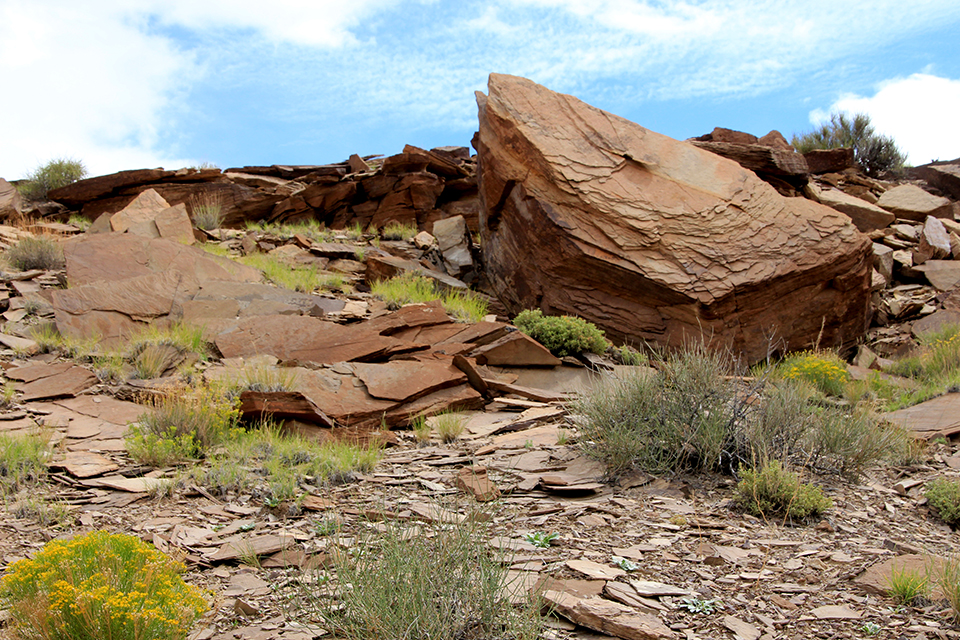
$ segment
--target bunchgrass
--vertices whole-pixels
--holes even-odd
[[[12,494],[24,488],[36,485],[46,477],[49,452],[47,440],[40,434],[30,434],[20,435],[0,434],[0,496]]]
[[[260,270],[269,281],[278,286],[303,293],[311,293],[317,290],[334,290],[341,289],[344,285],[343,275],[325,273],[314,266],[290,266],[280,259],[269,254],[255,253],[238,258],[239,262]]]
[[[16,386],[13,381],[6,380],[0,388],[0,409],[9,409],[14,405],[17,392]]]
[[[391,221],[386,224],[380,232],[381,236],[384,240],[389,240],[398,241],[396,240],[408,241],[415,237],[419,232],[417,225],[413,223],[404,223],[397,221]]]
[[[95,531],[66,541],[55,540],[48,543],[34,557],[13,563],[0,583],[0,594],[9,607],[9,624],[18,638],[72,640],[163,638],[173,640],[185,638],[194,622],[208,608],[199,590],[185,583],[180,576],[185,568],[134,536]]]
[[[142,463],[157,467],[202,457],[213,447],[236,435],[239,416],[238,401],[229,397],[223,390],[215,386],[200,385],[195,387],[174,387],[165,395],[152,401],[152,410],[141,415],[139,421],[131,426],[126,441],[128,451],[132,458]]]
[[[945,559],[932,571],[933,579],[940,588],[952,610],[954,622],[960,622],[960,555],[955,554]]]
[[[960,525],[960,479],[950,479],[939,476],[927,484],[925,494],[929,505],[936,513],[938,517],[946,523],[952,526]]]
[[[892,566],[887,583],[887,591],[889,595],[898,605],[911,606],[919,603],[926,599],[930,592],[930,581],[926,571],[902,567]]]
[[[735,501],[746,512],[763,518],[776,517],[783,517],[789,520],[805,520],[820,514],[832,506],[832,501],[824,495],[821,489],[815,485],[802,483],[798,474],[784,469],[779,461],[772,461],[757,469],[746,469],[742,471],[741,479],[736,488]]]
[[[162,327],[155,325],[151,325],[143,331],[130,339],[128,347],[129,357],[133,359],[149,346],[171,346],[183,353],[194,353],[203,359],[209,355],[209,346],[204,337],[202,328],[187,323],[177,323],[167,327]]]
[[[487,302],[475,292],[467,290],[441,288],[435,281],[425,276],[412,272],[408,272],[389,279],[377,281],[372,284],[371,289],[374,295],[387,303],[389,308],[396,309],[407,304],[424,303],[439,300],[448,314],[459,320],[469,322],[480,322],[487,313]]]
[[[20,271],[26,271],[38,269],[43,270],[56,270],[63,269],[65,265],[63,250],[56,240],[47,236],[28,236],[22,238],[5,252],[5,258],[8,264],[13,268]]]
[[[205,192],[193,198],[191,203],[192,215],[192,221],[197,228],[208,231],[218,229],[222,226],[225,215],[223,211],[223,203],[222,198],[219,193],[211,192]]]
[[[440,413],[434,416],[431,420],[433,428],[442,442],[448,444],[456,441],[462,435],[468,418],[462,413],[454,411]]]
[[[541,310],[524,310],[514,318],[514,323],[520,331],[528,335],[559,357],[587,352],[603,354],[609,345],[602,331],[593,324],[581,318],[570,316],[544,316]]]
[[[517,588],[509,582],[508,568],[487,544],[487,533],[482,525],[470,522],[456,525],[431,524],[422,526],[417,535],[410,535],[401,523],[387,522],[360,535],[352,550],[335,554],[335,576],[330,589],[320,592],[305,586],[305,609],[317,623],[336,637],[351,640],[406,638],[412,640],[450,640],[496,638],[533,640],[540,637],[544,626],[536,599],[530,598],[526,604],[514,606],[508,598],[511,589]]]
[[[412,428],[416,441],[422,444],[427,442],[430,440],[432,429],[425,416],[422,415],[415,418],[412,423]]]
[[[243,367],[234,381],[230,385],[238,391],[273,392],[279,392],[296,391],[298,382],[298,377],[295,371],[287,367],[270,366],[263,364],[251,364]]]
[[[894,410],[919,403],[942,394],[950,389],[960,388],[960,325],[950,324],[938,330],[925,333],[920,336],[918,352],[900,359],[884,370],[888,373],[913,379],[918,383],[917,388],[910,389],[898,388],[886,389],[887,393],[882,396],[886,400],[885,409]]]

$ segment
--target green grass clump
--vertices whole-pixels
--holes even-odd
[[[49,454],[47,441],[39,435],[16,435],[0,434],[0,496],[10,495],[25,487],[31,486],[39,483],[47,475],[47,468],[46,464]]]
[[[204,230],[213,230],[218,229],[222,226],[225,215],[223,211],[223,203],[220,194],[215,192],[207,192],[195,197],[192,202],[192,216],[193,224],[198,228]]]
[[[487,313],[487,303],[483,298],[471,291],[458,289],[443,289],[433,280],[425,276],[410,271],[392,278],[374,282],[371,287],[372,293],[385,302],[393,310],[407,304],[424,303],[439,300],[448,314],[456,319],[468,322],[480,322]]]
[[[805,351],[787,356],[777,367],[777,371],[782,378],[790,380],[805,380],[811,383],[823,393],[837,397],[843,397],[846,385],[851,379],[844,362],[835,353],[810,351]]]
[[[5,259],[11,267],[20,271],[27,271],[36,269],[49,270],[56,270],[63,269],[65,265],[63,250],[55,240],[46,236],[29,236],[23,238],[5,252]]]
[[[514,324],[523,332],[541,344],[558,357],[562,357],[589,351],[598,354],[603,354],[609,345],[602,330],[598,329],[594,324],[580,318],[569,316],[544,316],[540,310],[524,310],[514,320]]]
[[[343,276],[339,274],[326,274],[314,266],[292,267],[271,254],[255,253],[237,259],[241,263],[260,270],[269,281],[278,286],[303,293],[311,293],[317,290],[333,290],[342,289],[344,282]]]
[[[891,570],[887,585],[888,594],[893,598],[898,605],[911,606],[924,600],[929,594],[929,585],[930,581],[927,572],[914,569],[908,569],[904,567],[898,568],[894,566]]]
[[[65,186],[83,178],[87,175],[87,171],[82,161],[66,158],[58,158],[36,168],[18,186],[19,194],[29,200],[45,200],[48,196],[49,191]]]
[[[940,588],[952,610],[954,622],[960,622],[960,555],[954,555],[944,560],[933,573],[935,581]]]
[[[960,525],[960,479],[950,479],[939,477],[927,484],[925,495],[930,506],[944,522],[952,526]]]
[[[419,229],[415,223],[404,223],[396,221],[391,221],[386,224],[381,231],[381,235],[384,240],[396,240],[409,241],[419,233]]]
[[[205,384],[192,388],[172,388],[168,394],[154,401],[152,410],[140,416],[139,422],[131,425],[127,441],[127,449],[132,458],[142,463],[157,467],[201,457],[214,446],[222,443],[235,434],[239,413],[238,400],[231,398],[220,389]]]
[[[31,559],[20,560],[11,565],[0,583],[0,594],[9,607],[9,624],[18,638],[42,640],[91,640],[109,638],[116,640],[136,640],[146,638],[183,639],[207,606],[198,589],[185,583],[180,575],[185,568],[133,536],[96,531],[67,541],[55,540],[48,543]]]
[[[735,498],[738,505],[747,512],[760,517],[781,516],[793,520],[804,520],[820,514],[832,506],[832,501],[824,495],[819,487],[801,482],[798,474],[785,470],[779,461],[771,461],[757,470],[751,469],[744,470],[736,489]]]
[[[513,640],[533,640],[540,637],[543,627],[538,603],[532,600],[525,606],[514,607],[507,598],[511,590],[517,588],[508,581],[508,563],[502,564],[486,544],[487,535],[480,525],[469,523],[447,526],[439,524],[422,525],[420,535],[409,536],[401,524],[387,522],[380,531],[372,529],[358,541],[356,554],[338,553],[335,557],[335,579],[331,586],[332,596],[312,590],[305,595],[309,610],[334,637],[357,640],[405,638],[412,640],[452,640],[494,638],[509,638]]]
[[[871,380],[871,388],[880,387],[876,392],[887,401],[885,408],[890,411],[916,404],[937,396],[960,386],[960,325],[952,324],[945,326],[938,330],[922,334],[919,339],[919,351],[915,354],[902,358],[886,369],[884,372],[916,380],[919,384],[917,389],[894,388],[884,387]]]
[[[442,442],[448,444],[456,441],[463,432],[467,421],[466,416],[459,412],[454,411],[437,414],[432,420],[433,426]]]

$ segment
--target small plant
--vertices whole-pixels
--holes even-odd
[[[0,390],[0,410],[10,408],[14,405],[17,392],[15,384],[11,381],[8,380],[3,383],[3,387]]]
[[[56,270],[63,269],[65,264],[63,250],[55,240],[47,236],[28,236],[21,239],[6,251],[5,256],[11,267],[20,271],[27,271],[36,269],[47,270]]]
[[[388,308],[395,309],[407,304],[422,303],[440,300],[446,311],[456,319],[471,322],[480,322],[487,313],[487,303],[482,297],[468,290],[441,289],[431,278],[412,272],[407,272],[389,279],[374,282],[371,288],[373,294],[387,303]]]
[[[298,382],[297,373],[292,369],[284,367],[260,365],[244,367],[239,378],[231,385],[238,391],[248,390],[258,392],[280,392],[296,390]]]
[[[132,536],[96,531],[67,541],[51,541],[31,559],[20,560],[12,564],[0,583],[3,598],[9,605],[9,624],[19,637],[70,640],[106,638],[123,639],[151,638],[184,639],[192,625],[207,608],[199,590],[185,583],[180,576],[184,567],[168,558],[152,547]]]
[[[960,479],[951,480],[943,477],[938,477],[927,484],[925,495],[930,506],[944,522],[952,526],[960,525]]]
[[[15,493],[21,489],[38,483],[46,477],[47,469],[46,462],[49,455],[47,441],[38,435],[25,435],[21,436],[4,434],[0,434],[0,497]]]
[[[463,432],[467,420],[465,416],[458,412],[444,412],[433,417],[433,427],[436,431],[442,442],[448,444],[456,441]]]
[[[558,357],[573,355],[587,351],[602,355],[609,345],[602,330],[598,329],[594,324],[580,318],[569,316],[544,316],[541,310],[524,310],[513,320],[518,329],[538,342]]]
[[[340,531],[342,527],[342,523],[337,518],[329,517],[315,523],[314,528],[316,535],[323,537],[334,535]]]
[[[561,429],[563,428],[557,430],[557,445],[562,446],[569,444],[571,437],[569,429]]]
[[[83,216],[79,214],[71,214],[68,220],[68,224],[76,227],[82,232],[86,232],[92,224],[90,220]]]
[[[223,202],[219,193],[215,192],[206,192],[196,196],[192,200],[192,217],[194,225],[200,229],[208,231],[218,229],[222,226],[224,218],[223,206]]]
[[[354,640],[406,638],[412,640],[444,640],[492,638],[509,638],[515,640],[534,640],[540,636],[543,626],[538,603],[532,600],[524,606],[516,607],[507,599],[513,587],[509,583],[507,564],[503,564],[485,544],[487,537],[478,524],[466,523],[453,527],[445,527],[441,524],[425,525],[426,530],[422,535],[409,536],[401,524],[387,522],[380,530],[372,529],[359,540],[356,548],[372,551],[368,553],[339,553],[334,556],[336,579],[331,582],[332,596],[320,595],[312,586],[306,593],[306,599],[321,625],[336,637]]]
[[[649,364],[649,358],[638,350],[628,345],[622,345],[613,349],[613,355],[621,364],[629,366],[641,366]]]
[[[34,498],[30,497],[15,503],[10,510],[17,518],[30,519],[45,527],[55,527],[59,528],[67,526],[72,521],[72,514],[69,505],[59,501],[49,502],[41,498]]]
[[[736,488],[735,502],[747,512],[760,517],[783,516],[792,520],[804,520],[820,514],[832,506],[832,501],[824,495],[821,489],[815,485],[802,483],[798,474],[785,470],[779,461],[770,461],[758,470],[747,469],[742,472],[742,478]]]
[[[842,397],[847,383],[851,380],[844,363],[835,353],[806,351],[792,354],[783,360],[777,369],[782,378],[790,380],[802,379],[808,381],[823,393],[837,397]]]
[[[364,247],[359,246],[354,249],[354,257],[357,262],[364,262],[366,258],[366,251]]]
[[[870,636],[874,636],[878,634],[882,629],[881,625],[877,623],[868,621],[862,624],[860,630],[866,635]]]
[[[131,425],[127,441],[128,452],[136,461],[158,467],[185,460],[201,457],[212,447],[225,441],[234,432],[239,415],[239,408],[236,400],[230,398],[219,389],[205,385],[191,389],[177,389],[153,402],[153,410],[140,416],[139,422]]]
[[[929,593],[929,579],[925,572],[912,569],[892,567],[887,586],[889,595],[901,606],[911,606],[926,598]]]
[[[637,564],[626,558],[616,556],[611,557],[611,562],[624,571],[629,572],[633,572],[640,569],[641,565]]]
[[[412,426],[415,438],[418,443],[425,443],[429,441],[432,431],[431,427],[427,422],[426,417],[421,415],[414,419]]]
[[[343,284],[343,276],[338,274],[326,274],[314,266],[293,267],[287,264],[272,254],[254,253],[237,259],[241,263],[260,270],[269,281],[278,286],[303,293],[311,293],[319,289],[329,290],[341,288]]]
[[[555,539],[556,540],[560,535],[556,533],[534,532],[530,532],[525,534],[524,535],[524,540],[535,547],[540,548],[549,548]]]
[[[933,571],[933,577],[949,604],[953,612],[953,618],[955,622],[960,622],[960,555],[953,555],[939,564],[937,568]]]
[[[677,606],[685,609],[689,612],[695,614],[704,614],[708,615],[712,614],[718,609],[723,607],[722,602],[718,599],[705,599],[694,596],[688,596],[683,598],[678,602]]]
[[[415,237],[419,232],[417,225],[413,223],[404,223],[397,221],[390,221],[382,229],[381,234],[383,239],[397,241],[397,240],[408,241]]]
[[[58,158],[38,167],[27,176],[18,186],[18,190],[23,197],[29,200],[43,200],[47,199],[49,191],[65,186],[84,178],[88,173],[82,161],[68,158]]]

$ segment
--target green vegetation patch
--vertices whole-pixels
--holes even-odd
[[[385,302],[392,309],[397,309],[406,304],[424,303],[439,300],[449,315],[459,320],[469,322],[480,322],[487,313],[487,302],[480,295],[468,290],[443,288],[432,279],[416,273],[408,272],[391,278],[374,282],[371,286],[372,293]]]
[[[571,316],[544,316],[541,310],[526,310],[514,317],[514,324],[523,332],[541,344],[558,357],[588,352],[603,354],[609,345],[602,330],[584,319]]]
[[[804,153],[816,149],[853,148],[855,160],[867,175],[875,177],[885,171],[898,172],[902,170],[907,157],[897,146],[893,138],[876,133],[868,115],[861,113],[851,115],[840,112],[830,114],[829,120],[813,131],[793,136],[791,143],[799,152]]]
[[[960,479],[950,479],[938,477],[927,484],[925,495],[930,506],[943,521],[952,526],[960,525]]]
[[[46,270],[57,270],[65,268],[65,261],[63,251],[58,242],[49,236],[29,236],[23,238],[5,252],[5,259],[12,268],[21,271],[25,271],[37,269]]]
[[[18,191],[23,197],[29,200],[43,200],[47,199],[49,191],[65,186],[83,178],[87,175],[87,169],[81,161],[68,158],[58,158],[36,168],[18,185]]]
[[[0,434],[0,496],[10,495],[23,488],[37,484],[46,477],[49,453],[47,440],[38,434],[16,435]]]
[[[805,520],[822,513],[832,506],[832,501],[824,495],[821,489],[815,485],[802,483],[798,474],[785,470],[779,461],[772,461],[757,469],[747,469],[742,472],[742,477],[736,488],[735,499],[738,505],[748,513],[761,517],[785,517],[791,520]]]

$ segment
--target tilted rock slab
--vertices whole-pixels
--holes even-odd
[[[871,244],[841,212],[801,198],[785,198],[737,163],[662,135],[521,78],[491,74],[488,97],[478,92],[480,127],[477,142],[480,165],[481,229],[488,277],[501,301],[512,314],[526,308],[542,308],[546,313],[577,315],[595,323],[616,340],[676,346],[703,335],[716,346],[732,348],[754,362],[766,356],[771,344],[795,350],[818,342],[822,346],[850,345],[866,330],[869,314]]]

